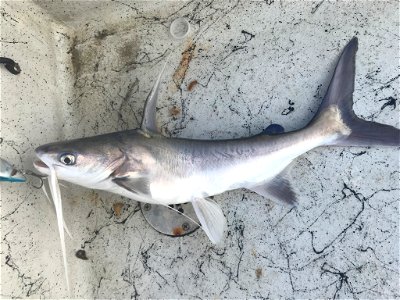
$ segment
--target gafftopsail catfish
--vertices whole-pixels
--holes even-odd
[[[391,126],[366,121],[358,118],[352,110],[355,72],[355,57],[359,41],[354,37],[343,50],[327,92],[317,113],[305,128],[291,132],[270,135],[265,134],[239,139],[217,140],[195,140],[179,138],[167,138],[161,135],[156,126],[156,103],[160,85],[161,73],[147,99],[141,128],[97,136],[47,144],[37,148],[36,153],[39,159],[33,164],[42,173],[55,175],[60,179],[89,188],[109,191],[142,202],[165,205],[191,202],[205,232],[214,244],[222,240],[226,222],[224,215],[218,204],[207,199],[207,197],[240,188],[246,188],[266,197],[292,206],[297,204],[296,195],[287,176],[287,166],[297,157],[314,148],[322,146],[400,146],[400,130]]]

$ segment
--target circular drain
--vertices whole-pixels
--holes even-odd
[[[157,231],[163,234],[171,236],[183,236],[193,232],[200,227],[190,219],[192,219],[199,224],[197,217],[191,204],[189,203],[165,206],[161,205],[157,205],[146,203],[140,203],[141,210],[147,222]],[[180,213],[176,212],[179,211]]]
[[[170,32],[173,38],[178,39],[182,39],[185,37],[186,37],[190,30],[190,25],[188,21],[184,18],[181,17],[176,19],[171,23],[170,28]]]

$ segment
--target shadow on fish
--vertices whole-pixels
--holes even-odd
[[[308,151],[321,146],[400,146],[400,131],[394,127],[367,121],[358,118],[352,110],[355,72],[355,57],[359,41],[354,37],[343,50],[327,92],[317,113],[305,128],[285,133],[279,125],[274,126],[265,132],[255,136],[239,139],[217,140],[196,140],[176,138],[169,138],[162,136],[156,125],[156,104],[160,86],[161,73],[147,99],[141,128],[109,134],[43,145],[35,149],[39,160],[33,164],[41,172],[78,185],[93,189],[104,190],[146,203],[165,205],[191,202],[203,229],[213,243],[221,242],[226,224],[224,215],[219,205],[207,197],[240,188],[247,188],[265,197],[290,206],[297,205],[297,196],[287,175],[289,165],[294,159]]]

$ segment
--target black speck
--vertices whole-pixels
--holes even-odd
[[[246,43],[253,39],[255,36],[255,34],[253,34],[247,31],[243,30],[241,32],[244,36],[245,39],[243,43]]]
[[[385,107],[389,106],[393,106],[393,111],[396,107],[396,101],[398,100],[393,97],[387,97],[389,98],[385,98],[378,101],[387,101],[382,105],[381,110],[382,111]]]
[[[287,115],[291,113],[295,110],[293,106],[295,103],[292,101],[290,100],[288,101],[289,107],[284,109],[281,114],[282,115]]]
[[[81,259],[84,260],[88,260],[88,258],[87,258],[85,250],[81,249],[77,251],[76,251],[75,255],[76,257]]]

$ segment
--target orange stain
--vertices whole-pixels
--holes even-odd
[[[173,235],[176,236],[181,236],[184,232],[183,228],[179,226],[180,227],[177,227],[173,228]]]
[[[189,83],[187,88],[189,92],[190,91],[191,92],[194,88],[197,84],[198,86],[198,81],[196,80],[194,80]]]

